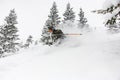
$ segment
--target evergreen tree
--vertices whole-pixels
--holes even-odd
[[[73,12],[73,8],[70,7],[70,3],[68,3],[66,9],[65,13],[63,14],[64,18],[64,22],[65,21],[69,20],[74,22],[75,18],[75,13]]]
[[[84,13],[81,7],[80,9],[80,13],[78,14],[79,16],[79,21],[78,19],[79,23],[79,25],[80,23],[82,27],[83,26],[87,23],[87,19],[84,17]]]
[[[24,46],[26,48],[30,46],[33,42],[33,38],[30,34],[29,37],[28,37]]]
[[[9,16],[8,16],[5,18],[6,24],[1,27],[0,32],[0,36],[1,34],[0,39],[0,44],[2,48],[2,51],[5,52],[15,52],[17,49],[18,51],[17,46],[19,43],[16,41],[19,40],[17,33],[18,31],[17,27],[14,25],[17,24],[17,19],[16,21],[17,17],[14,9],[12,11],[11,9]]]
[[[37,39],[34,44],[34,45],[38,45],[39,41]]]
[[[60,20],[60,18],[58,14],[57,6],[55,2],[54,2],[51,9],[50,10],[50,15],[48,16],[49,18],[50,21],[51,19],[51,25],[52,27],[56,27],[60,22],[59,18]]]
[[[46,45],[52,45],[58,40],[58,35],[59,36],[61,35],[61,37],[59,37],[60,39],[62,36],[62,35],[63,35],[61,30],[56,30],[56,26],[58,26],[60,22],[59,18],[60,19],[59,15],[58,17],[58,12],[57,7],[55,2],[54,1],[52,8],[50,10],[50,15],[48,16],[48,20],[47,20],[43,29],[42,33],[41,37],[42,35],[41,42],[44,43]],[[53,33],[56,31],[61,31],[61,33],[57,32],[58,33],[60,34],[57,34],[57,35]]]
[[[109,14],[110,15],[109,18],[110,19],[108,19],[103,23],[105,23],[105,27],[106,26],[110,29],[118,28],[117,24],[119,24],[119,20],[118,17],[120,17],[120,12],[119,7],[120,9],[120,3],[119,3],[115,5],[112,5],[109,7],[105,9],[95,10],[91,12],[95,12],[99,14],[104,14],[105,15]]]
[[[27,44],[32,44],[33,42],[33,37],[30,35],[26,41]]]
[[[3,47],[3,45],[2,47],[3,43],[3,35],[0,36],[0,56],[1,58],[4,52]],[[0,26],[0,31],[1,31],[1,27],[3,26]],[[1,35],[1,32],[0,33]]]
[[[2,47],[0,45],[0,57],[2,57],[4,52]]]
[[[50,31],[49,33],[49,27],[51,27],[51,20],[48,19],[46,22],[42,32],[42,36],[41,40],[44,44],[49,45],[53,44],[52,43],[52,37],[50,36],[52,36]]]

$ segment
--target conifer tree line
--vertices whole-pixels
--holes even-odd
[[[24,44],[19,42],[20,40],[18,33],[18,29],[16,25],[18,24],[17,17],[17,13],[16,15],[15,9],[12,9],[7,17],[5,17],[4,22],[6,22],[2,25],[0,25],[0,56],[1,56],[5,53],[11,53],[9,52],[15,53],[13,52],[19,51],[20,48],[28,48],[32,43],[33,45],[33,40],[34,42],[32,35],[28,36],[27,40],[26,38],[26,43]],[[66,6],[66,9],[64,13],[63,14],[64,19],[63,21],[59,20],[62,18],[58,15],[58,11],[56,3],[54,2],[50,10],[50,12],[48,16],[48,18],[45,23],[45,26],[43,27],[42,34],[42,38],[39,40],[46,45],[60,44],[65,37],[66,37],[61,29],[57,29],[59,24],[62,23],[66,23],[67,21],[71,21],[73,24],[75,20],[75,12],[73,11],[73,7],[72,9],[69,2]],[[78,15],[79,17],[79,18],[78,22],[82,25],[84,26],[87,22],[87,20],[84,16],[84,13],[82,9],[80,7],[80,11]],[[34,45],[38,44],[39,41],[35,41]],[[53,31],[52,33],[50,32]]]
[[[59,24],[60,24],[61,21],[59,20],[61,19],[58,14],[58,10],[57,7],[56,2],[54,2],[51,9],[50,10],[50,14],[48,15],[48,19],[46,20],[45,25],[43,28],[41,42],[42,42],[46,45],[52,45],[56,43],[56,42],[61,43],[61,39],[62,41],[65,37],[64,33],[61,31],[63,30],[57,29]],[[65,23],[69,21],[72,23],[74,23],[75,19],[75,11],[74,13],[72,6],[71,8],[70,3],[68,3],[66,7],[66,9],[64,13],[63,14],[64,20],[63,18],[62,22]],[[80,10],[80,11],[78,15],[79,17],[78,23],[82,26],[84,27],[84,26],[87,22],[87,20],[84,15],[84,13],[81,7]],[[52,30],[53,32],[52,33],[48,30]]]

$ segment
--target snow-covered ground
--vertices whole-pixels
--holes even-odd
[[[0,80],[120,80],[120,38],[120,34],[107,34],[102,28],[98,28],[90,32],[84,34],[80,36],[69,36],[65,39],[61,45],[56,47],[54,46],[48,47],[50,46],[43,46],[40,44],[36,46],[32,46],[28,49],[26,50],[22,50],[15,55],[3,58],[0,59]]]

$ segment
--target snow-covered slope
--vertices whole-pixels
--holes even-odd
[[[98,29],[97,29],[93,31],[82,35],[80,36],[68,36],[61,45],[57,47],[53,46],[50,47],[46,46],[39,45],[28,48],[30,49],[25,50],[21,50],[18,54],[4,58],[0,59],[0,80],[119,80],[120,78],[120,38],[120,34],[106,34],[106,32],[102,30]]]

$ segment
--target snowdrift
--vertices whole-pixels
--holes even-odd
[[[54,46],[48,47],[50,46],[44,46],[40,44],[36,46],[31,46],[29,49],[25,50],[21,50],[18,54],[4,58],[0,59],[0,80],[119,80],[120,78],[120,38],[120,34],[114,34],[112,35],[102,31],[102,34],[100,30],[100,29],[85,34],[80,36],[68,36],[63,42],[60,46]]]

